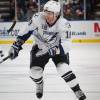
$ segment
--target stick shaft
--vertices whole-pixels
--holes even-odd
[[[16,20],[15,20],[12,25],[8,30],[7,32],[9,32],[7,33],[11,32],[16,24]],[[9,54],[7,57],[3,58],[0,62],[0,64],[7,60],[9,58],[10,58]]]
[[[7,59],[11,57],[9,56],[8,56],[4,58],[0,61],[0,64],[7,60]]]
[[[16,23],[16,21],[14,21],[12,25],[8,30],[7,33],[8,31],[8,33],[12,31]]]

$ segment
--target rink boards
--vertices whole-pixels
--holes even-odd
[[[68,26],[68,31],[65,33],[69,36],[67,37],[71,37],[71,42],[74,43],[100,43],[100,21],[69,21]],[[28,22],[17,22],[13,30],[9,33],[7,33],[7,30],[11,27],[12,23],[10,22],[3,22],[5,23],[0,23],[0,44],[11,44],[13,43],[15,39],[18,34],[18,33],[21,29],[23,26],[24,28],[27,23]],[[32,36],[28,41],[25,42],[29,44],[30,44],[34,42],[34,40]]]

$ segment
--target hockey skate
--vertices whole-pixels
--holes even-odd
[[[38,99],[41,99],[43,95],[43,80],[41,83],[37,84],[36,85],[36,95]]]
[[[75,92],[75,94],[78,99],[79,100],[85,100],[86,98],[86,97],[82,90],[79,90]]]

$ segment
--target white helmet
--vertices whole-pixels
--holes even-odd
[[[56,1],[51,0],[47,2],[44,6],[43,10],[45,10],[53,12],[59,14],[60,12],[61,6],[60,8],[60,3]]]

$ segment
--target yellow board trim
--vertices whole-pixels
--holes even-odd
[[[13,44],[14,42],[14,40],[0,40],[0,44]],[[31,44],[35,41],[29,40],[28,40],[24,43],[29,44]]]
[[[73,38],[72,43],[100,43],[100,39],[74,39]],[[14,41],[15,40],[0,40],[0,44],[12,44]],[[31,40],[27,40],[25,43],[27,44],[31,44],[35,42]]]
[[[72,43],[100,43],[100,39],[74,39],[73,38]]]

